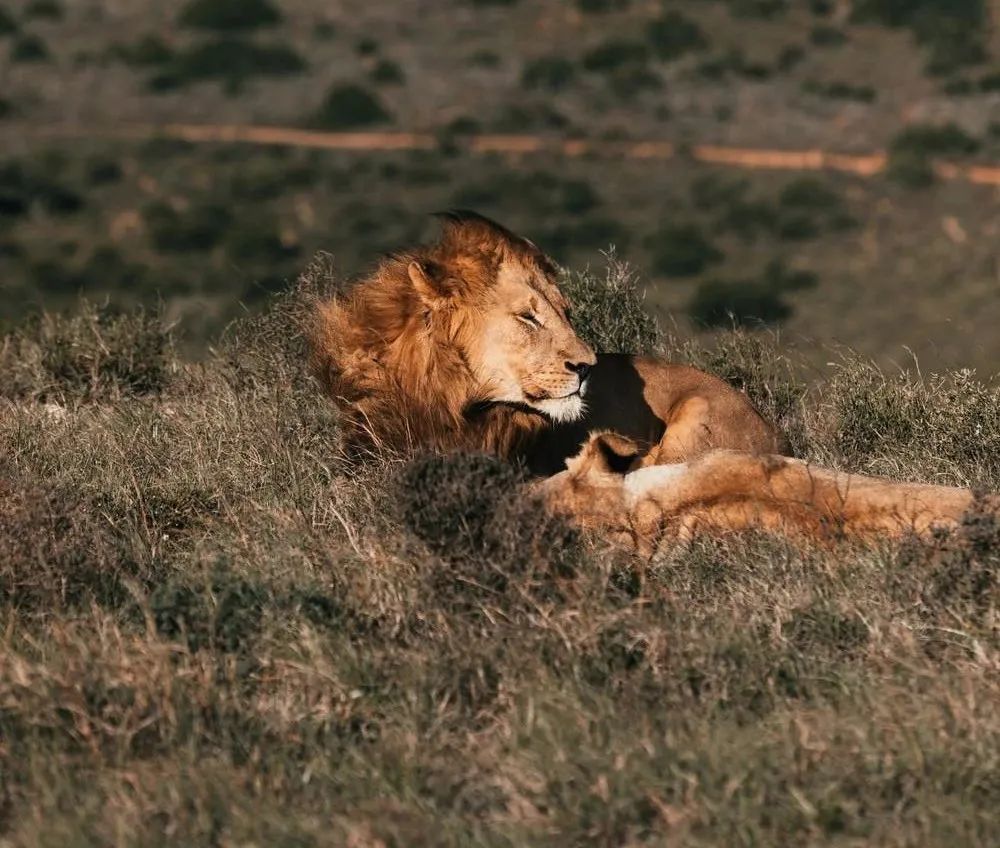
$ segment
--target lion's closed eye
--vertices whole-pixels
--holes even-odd
[[[515,316],[518,320],[533,328],[540,328],[542,325],[537,316],[530,312],[526,311],[525,312],[517,313]]]

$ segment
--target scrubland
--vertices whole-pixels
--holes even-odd
[[[171,328],[154,312],[117,312],[88,305],[18,326],[0,342],[0,839],[4,845],[802,845],[992,845],[1000,799],[997,611],[1000,526],[974,511],[954,536],[897,545],[811,549],[763,536],[703,539],[642,565],[543,513],[520,492],[521,471],[484,456],[376,456],[359,463],[341,455],[335,411],[305,373],[300,324],[312,297],[334,286],[337,275],[321,258],[294,288],[275,297],[259,316],[234,323],[198,364],[181,358]],[[647,316],[623,266],[612,263],[606,275],[569,274],[581,333],[603,348],[653,349],[722,374],[787,430],[799,455],[850,470],[1000,490],[1000,385],[970,373],[887,373],[848,353],[819,381],[804,382],[797,362],[764,334],[724,331],[710,348],[664,336]]]

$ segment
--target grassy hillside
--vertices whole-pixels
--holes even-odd
[[[71,304],[79,293],[123,307],[163,304],[186,352],[196,355],[233,318],[255,309],[321,249],[332,253],[343,273],[353,275],[385,251],[432,233],[426,212],[468,205],[524,231],[568,266],[581,269],[612,244],[637,267],[663,325],[688,335],[728,325],[730,313],[747,326],[778,325],[813,367],[824,368],[837,345],[846,344],[890,368],[917,359],[925,371],[969,366],[991,374],[1000,360],[998,285],[998,208],[995,189],[934,181],[929,157],[987,162],[1000,160],[996,6],[981,0],[790,2],[783,0],[549,0],[545,2],[465,0],[418,4],[419,14],[403,14],[397,2],[327,4],[306,0],[86,3],[0,0],[0,323],[9,328],[27,314]],[[459,142],[474,132],[535,133],[559,138],[648,139],[786,148],[891,149],[890,169],[876,179],[738,171],[693,164],[682,155],[671,162],[468,154]],[[195,146],[157,139],[109,142],[105,133],[171,122],[273,124],[320,128],[426,131],[441,140],[435,149],[408,154],[338,153],[215,145]]]
[[[340,461],[334,410],[304,375],[297,320],[309,296],[336,283],[321,262],[298,290],[231,328],[200,365],[179,357],[170,331],[154,313],[115,314],[87,307],[19,328],[0,343],[0,840],[9,845],[267,844],[272,845],[775,844],[990,845],[998,806],[997,616],[1000,527],[973,513],[958,533],[926,545],[805,549],[760,536],[698,541],[644,567],[548,518],[517,494],[518,472],[484,457],[383,457],[359,469]],[[909,478],[1000,489],[1000,391],[963,371],[920,380],[845,357],[829,380],[811,391],[794,377],[798,367],[759,334],[727,333],[706,347],[651,334],[618,270],[611,271],[629,306],[612,304],[597,277],[573,278],[583,332],[603,346],[625,336],[720,373],[744,389],[789,432],[800,454],[827,464]]]

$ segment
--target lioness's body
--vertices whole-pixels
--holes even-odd
[[[473,213],[450,214],[440,243],[389,257],[346,295],[320,305],[312,337],[313,369],[340,407],[345,435],[349,444],[405,448],[485,450],[508,458],[523,457],[535,472],[550,474],[559,471],[594,429],[612,429],[634,439],[646,448],[643,463],[673,462],[717,446],[780,453],[783,441],[740,392],[719,379],[690,368],[647,357],[595,354],[575,333],[567,317],[568,303],[558,288],[555,266],[530,242]]]
[[[638,461],[644,465],[680,462],[715,447],[774,454],[787,452],[785,439],[759,415],[745,396],[718,378],[688,366],[673,364],[651,357],[622,354],[600,354],[589,375],[586,407],[581,418],[542,429],[523,449],[529,467],[540,474],[553,474],[563,470],[566,460],[576,454],[592,432],[611,431],[628,437],[640,446],[643,455]]]
[[[687,539],[698,532],[728,532],[756,529],[820,541],[847,538],[874,540],[897,538],[908,532],[926,536],[935,527],[955,527],[973,504],[973,494],[967,489],[895,482],[881,478],[837,472],[794,459],[715,449],[687,462],[628,470],[641,448],[611,433],[593,436],[565,470],[539,484],[537,489],[552,510],[566,515],[577,524],[600,531],[643,556],[651,556],[662,544]],[[994,512],[1000,509],[1000,497],[983,498],[981,508]]]

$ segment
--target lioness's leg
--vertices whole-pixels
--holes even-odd
[[[712,442],[712,431],[709,421],[710,406],[708,401],[701,397],[692,397],[678,404],[672,412],[664,434],[659,443],[653,447],[641,461],[641,466],[662,465],[677,463],[698,455],[715,446]]]

